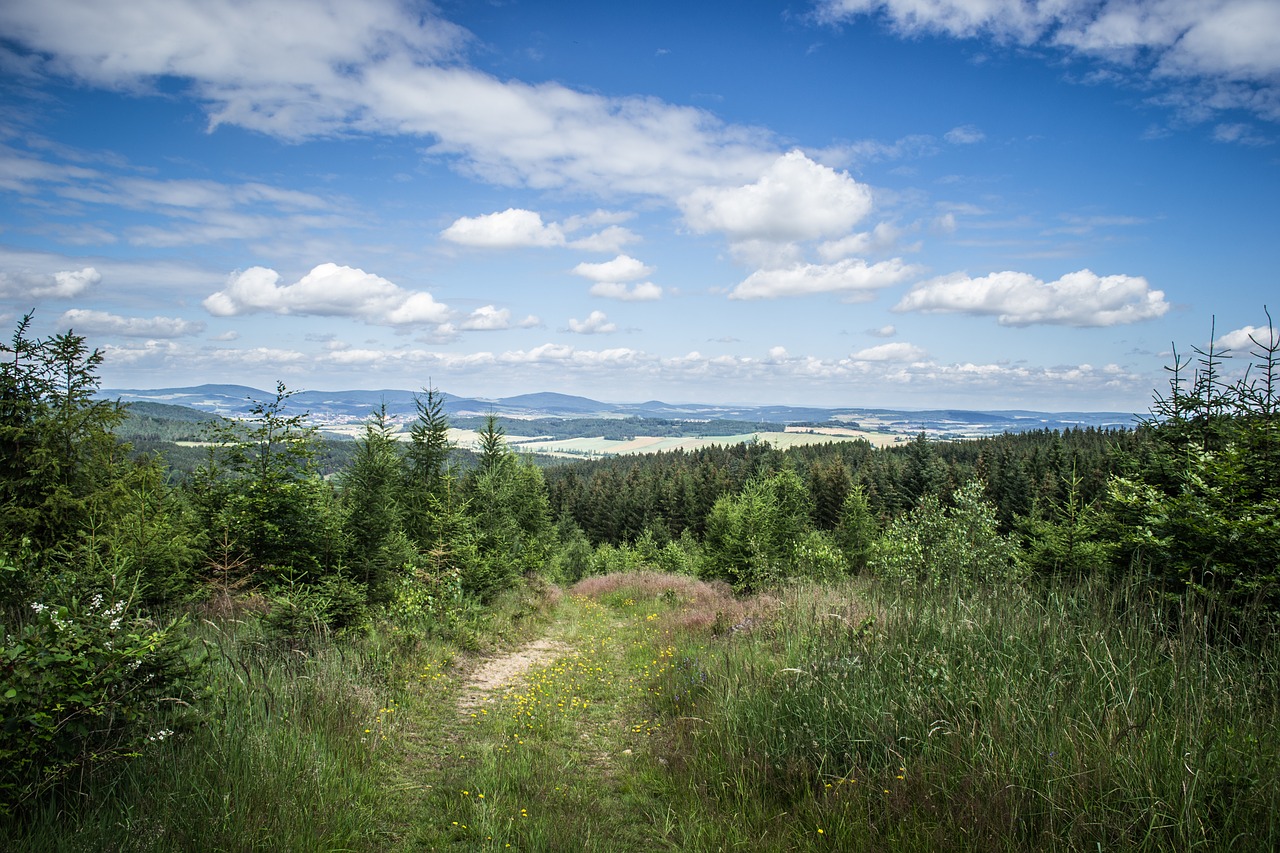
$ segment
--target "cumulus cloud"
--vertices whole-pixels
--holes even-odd
[[[815,162],[799,151],[791,151],[771,163],[755,182],[735,187],[703,186],[680,199],[679,205],[690,228],[699,233],[722,232],[734,241],[759,240],[782,242],[811,239],[844,234],[869,213],[872,206],[871,190],[848,175]]]
[[[114,334],[130,337],[159,338],[174,338],[198,334],[204,330],[205,324],[182,319],[157,316],[149,319],[131,318],[100,311],[80,309],[71,309],[63,313],[59,323],[81,333]]]
[[[629,286],[625,283],[651,274],[655,269],[628,255],[619,255],[610,261],[599,263],[580,263],[572,269],[573,273],[595,282],[590,289],[590,295],[624,301],[653,301],[661,298],[662,288],[651,282],[642,282]]]
[[[499,309],[492,305],[487,305],[476,309],[464,320],[459,325],[459,329],[471,331],[490,331],[503,330],[511,328],[511,313],[509,309]]]
[[[1274,119],[1280,116],[1276,93],[1280,73],[1280,6],[1270,0],[1056,0],[1047,3],[1024,0],[929,0],[819,0],[818,18],[835,24],[868,15],[881,15],[902,35],[941,34],[957,38],[991,37],[999,42],[1054,47],[1075,55],[1108,62],[1107,75],[1119,70],[1159,85],[1204,81],[1207,85],[1202,91],[1186,90],[1182,95],[1164,99],[1168,103],[1193,102],[1201,112],[1243,107]]]
[[[1219,349],[1228,349],[1236,353],[1248,353],[1268,345],[1273,342],[1276,336],[1276,332],[1274,328],[1247,325],[1239,329],[1233,330],[1219,337],[1214,345]]]
[[[442,232],[441,237],[445,240],[459,245],[487,248],[505,248],[562,246],[566,243],[563,231],[558,225],[544,223],[540,214],[530,210],[510,208],[505,211],[473,217],[461,217]]]
[[[880,338],[887,338],[895,336],[897,332],[896,326],[890,324],[876,328],[867,330],[867,334]]]
[[[597,282],[623,282],[632,281],[650,275],[655,269],[628,255],[619,255],[612,260],[601,263],[580,263],[571,271],[575,274]]]
[[[598,217],[571,217],[562,223],[544,222],[540,213],[524,209],[510,208],[504,211],[472,217],[460,217],[441,233],[442,239],[460,246],[495,249],[568,247],[589,251],[605,252],[616,251],[627,244],[638,241],[639,237],[628,229],[618,225],[609,225],[600,231],[570,241],[567,236]]]
[[[831,261],[850,257],[890,251],[897,247],[903,236],[903,230],[890,223],[883,222],[878,224],[871,231],[856,233],[840,239],[821,243],[817,248],[818,255],[824,260]],[[918,250],[919,244],[905,247],[909,251]]]
[[[870,265],[860,259],[848,259],[832,264],[801,264],[782,269],[757,270],[734,288],[730,295],[731,299],[767,299],[788,296],[800,296],[824,293],[844,293],[848,302],[869,301],[876,290],[899,283],[917,274],[918,268],[895,259]]]
[[[609,321],[605,313],[597,310],[592,312],[585,320],[569,319],[568,330],[578,334],[605,334],[615,332],[617,328],[616,324]]]
[[[1131,323],[1163,316],[1170,309],[1162,291],[1152,290],[1145,278],[1120,275],[1100,277],[1087,269],[1065,275],[1056,281],[1044,282],[1027,273],[1004,271],[977,278],[957,273],[918,284],[905,295],[894,310],[930,313],[957,313],[996,316],[1000,325],[1019,326],[1046,324],[1085,327],[1103,327]]]
[[[914,362],[923,360],[928,354],[919,347],[906,342],[893,342],[862,349],[850,356],[856,361],[889,362]]]
[[[280,274],[270,268],[256,267],[231,275],[224,290],[213,293],[203,301],[204,308],[215,316],[233,316],[263,312],[284,314],[355,317],[372,324],[396,326],[420,324],[440,324],[448,319],[449,309],[425,292],[408,291],[379,276],[354,268],[327,263],[317,266],[295,283],[282,285]]]
[[[593,296],[631,302],[654,301],[661,299],[664,290],[652,282],[642,282],[629,286],[620,282],[599,282],[591,286],[589,293]]]
[[[0,272],[0,296],[7,298],[71,298],[82,294],[103,279],[101,275],[93,266],[77,270],[60,271],[50,274],[23,272]]]

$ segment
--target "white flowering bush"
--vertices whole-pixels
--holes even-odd
[[[173,707],[178,700],[193,669],[178,622],[160,625],[136,613],[129,601],[96,594],[86,602],[73,598],[64,604],[31,603],[30,617],[11,633],[5,630],[0,650],[0,814],[29,802],[78,770],[83,770],[139,754],[141,750],[172,735]]]

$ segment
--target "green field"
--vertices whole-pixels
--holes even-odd
[[[512,438],[508,444],[517,451],[564,457],[597,457],[664,452],[677,450],[692,451],[715,445],[725,446],[753,442],[766,442],[778,449],[839,441],[866,440],[878,446],[895,443],[900,437],[885,433],[866,433],[849,430],[827,432],[758,432],[723,436],[673,437],[638,436],[628,441],[599,438],[547,439],[535,438]]]

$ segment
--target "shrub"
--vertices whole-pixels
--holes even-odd
[[[982,481],[974,479],[955,491],[953,508],[945,509],[937,497],[927,494],[915,509],[891,522],[875,545],[871,566],[878,576],[903,581],[907,586],[935,587],[947,583],[994,583],[1017,580],[1022,572],[1016,559],[1017,547],[1012,539],[999,533],[995,506],[984,498]]]
[[[73,597],[63,604],[31,603],[32,619],[11,635],[6,633],[0,649],[0,813],[33,800],[76,772],[82,775],[96,767],[136,755],[150,743],[171,735],[178,700],[193,669],[179,623],[158,624],[136,612],[130,599],[98,594],[85,602]]]

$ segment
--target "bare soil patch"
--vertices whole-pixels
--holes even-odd
[[[545,637],[503,655],[488,660],[478,667],[462,690],[459,699],[459,711],[468,712],[478,707],[491,695],[503,689],[524,675],[529,669],[546,663],[561,655],[571,652],[571,647]]]

